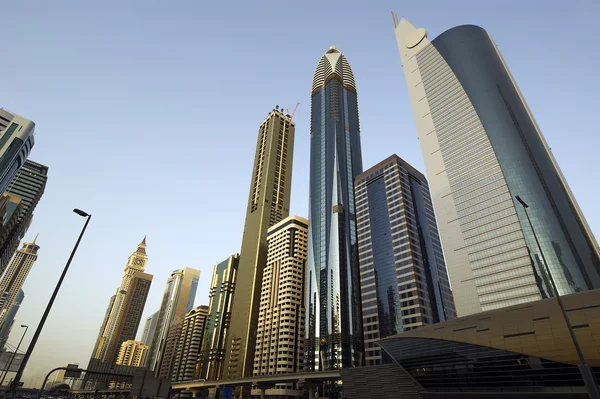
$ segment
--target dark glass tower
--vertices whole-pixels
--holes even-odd
[[[305,361],[307,370],[324,370],[362,365],[362,336],[354,190],[353,182],[356,176],[362,172],[362,163],[356,86],[351,68],[347,60],[335,47],[331,47],[320,59],[315,72],[312,91],[310,160],[310,217],[306,295],[306,324]]]
[[[459,316],[531,301],[554,295],[548,279],[553,278],[561,295],[600,288],[600,253],[598,245],[525,100],[498,49],[488,33],[480,27],[469,25],[454,27],[429,42],[425,28],[417,28],[403,19],[397,22],[395,30],[424,157]],[[516,199],[517,195],[526,203],[531,222],[527,219],[526,208]]]
[[[358,176],[355,182],[359,260],[361,275],[362,310],[365,350],[365,364],[374,365],[391,360],[383,353],[377,342],[383,338],[426,325],[448,320],[456,317],[453,300],[427,181],[421,173],[396,155],[393,155]]]

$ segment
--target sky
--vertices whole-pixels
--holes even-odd
[[[8,343],[16,345],[22,332],[20,323],[31,326],[21,349],[26,348],[85,220],[71,212],[76,207],[94,215],[25,372],[25,386],[40,385],[46,371],[72,361],[86,367],[108,303],[119,285],[127,258],[146,234],[149,260],[145,271],[155,276],[141,322],[158,309],[167,278],[173,270],[188,266],[202,271],[195,304],[208,304],[208,290],[213,266],[240,249],[258,126],[275,106],[292,109],[297,104],[291,214],[308,216],[310,91],[315,66],[328,47],[334,45],[349,59],[357,82],[363,159],[365,170],[394,153],[424,172],[424,167],[393,29],[392,11],[427,29],[430,40],[455,25],[474,24],[484,27],[496,41],[564,173],[594,233],[600,234],[599,188],[596,176],[600,143],[597,125],[600,52],[597,37],[600,2],[591,0],[561,1],[509,0],[494,2],[475,0],[431,1],[295,1],[100,1],[12,1],[2,4],[2,51],[0,61],[0,107],[36,122],[36,143],[29,158],[49,166],[49,180],[25,240],[31,240],[38,232],[39,256],[24,285],[25,298]]]

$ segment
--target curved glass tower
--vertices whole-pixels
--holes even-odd
[[[305,365],[308,370],[324,370],[362,365],[362,337],[354,187],[353,183],[356,176],[362,172],[362,163],[356,86],[353,74],[347,59],[335,47],[331,47],[320,59],[315,72],[312,91],[311,117],[309,229],[308,244],[308,261],[306,291],[306,317]]]
[[[484,29],[473,25],[458,26],[429,41],[425,29],[415,27],[403,18],[398,22],[394,15],[396,36],[424,157],[455,299],[457,314],[461,316],[553,296],[550,278],[554,280],[561,295],[600,287],[600,261],[598,245],[581,212],[534,118],[494,42]]]

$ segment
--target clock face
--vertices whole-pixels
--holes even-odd
[[[143,264],[143,260],[139,258],[136,258],[133,260],[133,264],[136,266],[142,266]]]

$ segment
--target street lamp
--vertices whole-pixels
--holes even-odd
[[[8,364],[4,371],[4,373],[1,380],[0,381],[0,387],[1,387],[9,371],[13,361],[15,357],[18,352],[19,348],[28,329],[28,325],[21,325],[22,328],[25,328],[25,331],[24,331],[20,340],[13,354],[12,355]]]
[[[552,275],[550,271],[541,246],[534,229],[532,222],[528,213],[529,206],[518,194],[515,199],[522,205],[540,253],[545,269],[547,275],[552,287],[555,296],[557,300],[566,324],[579,359],[580,364],[578,366],[584,383],[588,392],[589,397],[593,399],[600,399],[600,391],[598,387],[598,384],[590,367],[586,364],[584,356],[579,345],[561,298]]]
[[[59,279],[52,295],[49,301],[27,350],[16,374],[9,388],[12,397],[15,397],[16,390],[19,385],[23,372],[34,349],[40,334],[60,288],[73,258],[76,252],[81,240],[90,221],[92,215],[85,212],[79,209],[75,209],[72,211],[81,216],[87,218],[85,223],[72,251],[70,256]]]

